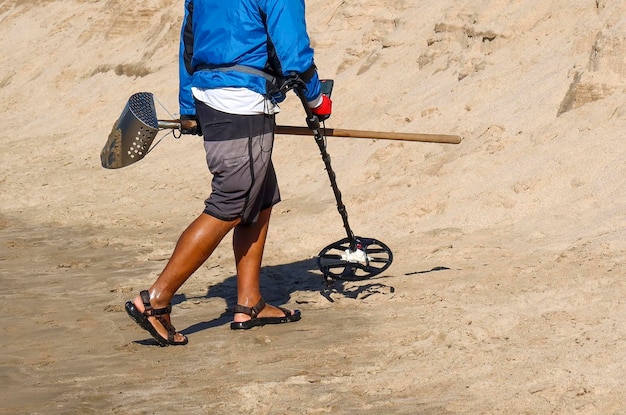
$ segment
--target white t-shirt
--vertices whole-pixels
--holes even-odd
[[[240,115],[275,114],[280,111],[279,106],[273,103],[264,96],[247,88],[238,88],[232,87],[212,89],[203,89],[192,87],[192,92],[194,97],[209,106],[219,111]]]

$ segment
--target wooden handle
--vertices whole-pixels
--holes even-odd
[[[358,138],[412,141],[438,143],[459,144],[462,140],[461,136],[454,135],[432,134],[410,133],[385,132],[345,129],[323,128],[322,131],[326,136]],[[308,127],[288,126],[283,126],[277,125],[275,131],[276,134],[292,135],[312,135],[312,131]]]
[[[455,135],[433,134],[411,133],[385,132],[347,129],[325,128],[321,130],[326,136],[374,139],[395,140],[454,144],[459,144],[463,139],[459,136]],[[312,135],[312,131],[308,127],[292,126],[285,126],[277,125],[275,131],[276,134],[289,135]],[[180,129],[182,127],[190,128],[194,121],[186,120],[158,120],[160,128]]]

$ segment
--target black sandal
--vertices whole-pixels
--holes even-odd
[[[127,314],[142,328],[150,333],[151,335],[162,347],[170,345],[184,345],[188,343],[188,338],[183,335],[184,341],[174,341],[176,333],[175,327],[162,316],[171,314],[171,304],[164,308],[156,309],[151,306],[149,293],[146,289],[139,293],[145,307],[143,313],[138,310],[132,301],[126,302],[125,307]],[[149,321],[148,317],[155,317],[163,326],[168,331],[168,339],[164,338]]]
[[[251,328],[268,324],[280,324],[299,321],[301,318],[301,314],[299,310],[290,311],[281,307],[278,307],[285,315],[281,317],[257,317],[260,312],[265,308],[266,304],[262,298],[254,307],[246,307],[238,304],[233,307],[233,314],[238,313],[242,313],[251,317],[251,319],[243,322],[232,322],[230,326],[231,329],[236,330],[241,329],[246,330]]]

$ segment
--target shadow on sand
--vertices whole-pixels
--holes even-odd
[[[317,292],[329,302],[334,302],[333,297],[341,296],[354,299],[363,299],[375,294],[395,292],[394,287],[376,281],[380,276],[358,281],[326,280],[318,269],[316,259],[312,258],[294,263],[263,267],[261,271],[261,290],[267,303],[278,305],[288,303],[295,292]],[[176,294],[172,301],[173,305],[180,304],[189,300],[197,300],[213,298],[222,298],[227,304],[227,308],[222,314],[211,320],[197,323],[181,331],[185,336],[207,329],[224,325],[232,320],[232,309],[236,303],[236,276],[232,275],[219,283],[208,287],[206,295],[199,297],[189,297],[183,294]]]
[[[376,280],[387,279],[391,276],[377,276],[356,281],[332,280],[325,279],[318,269],[316,259],[313,258],[288,264],[263,267],[261,271],[261,290],[267,303],[278,305],[288,303],[295,292],[317,292],[329,302],[336,302],[333,298],[341,297],[361,300],[376,294],[389,294],[395,292],[395,287]],[[172,305],[180,304],[187,301],[214,298],[221,298],[227,303],[227,307],[222,314],[210,320],[196,323],[180,331],[184,335],[190,335],[208,329],[226,325],[232,320],[232,309],[236,303],[236,275],[232,275],[221,282],[217,284],[209,286],[205,295],[190,297],[184,294],[176,294],[172,300]],[[447,270],[450,269],[442,266],[427,270],[412,272],[404,275],[422,274]],[[135,342],[144,345],[156,345],[156,342],[150,339]]]

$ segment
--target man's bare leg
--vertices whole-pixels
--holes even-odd
[[[181,235],[170,259],[161,274],[148,291],[150,295],[150,303],[155,309],[167,307],[176,292],[189,277],[206,261],[229,231],[239,223],[239,219],[232,221],[223,221],[203,213],[191,223]],[[163,327],[154,317],[149,317],[150,322],[164,338],[167,338],[167,332]],[[140,312],[144,312],[144,305],[139,295],[133,299],[134,305]],[[179,342],[185,338],[178,332],[173,340]],[[169,315],[164,317],[168,319]]]
[[[268,231],[271,212],[271,207],[260,212],[258,220],[256,223],[250,226],[237,226],[234,231],[233,236],[233,247],[235,256],[237,272],[237,304],[247,307],[252,307],[256,305],[261,298],[260,285],[260,273],[263,254]],[[268,304],[259,315],[259,317],[281,317],[286,314],[279,309]],[[250,316],[240,313],[236,313],[232,321],[239,322],[243,322],[249,320]]]

